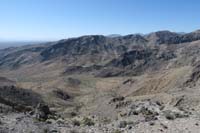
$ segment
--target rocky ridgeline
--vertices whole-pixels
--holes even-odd
[[[168,31],[159,31],[145,35],[141,35],[135,34],[123,36],[113,37],[108,37],[100,35],[83,36],[81,37],[67,39],[49,43],[31,46],[26,46],[13,49],[13,48],[2,50],[0,50],[0,69],[9,69],[13,70],[21,68],[23,66],[32,64],[33,65],[44,63],[53,63],[59,60],[64,64],[67,64],[65,73],[79,73],[95,71],[110,66],[119,68],[129,66],[129,68],[137,69],[144,65],[144,69],[152,67],[152,64],[156,63],[160,64],[164,61],[170,60],[176,57],[175,51],[179,45],[185,43],[189,43],[200,40],[200,35],[199,31],[192,32],[187,34],[180,34]],[[166,50],[162,48],[167,47]],[[73,70],[72,66],[75,67]]]

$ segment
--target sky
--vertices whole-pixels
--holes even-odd
[[[71,37],[75,37],[84,35],[99,34],[107,35],[112,34],[119,34],[123,35],[137,33],[144,33],[144,34],[155,31],[164,30],[168,30],[178,32],[189,32],[200,29],[200,0],[0,0],[0,40],[32,40],[36,41],[53,40],[57,40]]]

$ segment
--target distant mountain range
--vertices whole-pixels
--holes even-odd
[[[124,36],[116,35],[107,36],[99,35],[93,35],[83,36],[75,38],[71,38],[49,43],[45,43],[35,44],[35,42],[31,42],[35,45],[30,45],[14,48],[8,48],[0,51],[0,67],[8,69],[16,69],[22,66],[31,65],[36,65],[47,62],[52,63],[57,63],[59,62],[64,65],[66,69],[64,73],[70,72],[71,73],[76,73],[95,72],[96,75],[107,76],[113,76],[126,74],[137,74],[142,73],[146,71],[157,69],[155,65],[160,66],[168,64],[172,59],[176,59],[178,55],[177,50],[181,48],[186,43],[191,43],[200,40],[200,31],[198,30],[193,32],[184,34],[177,33],[168,31],[160,31],[151,33],[147,35],[133,34],[128,35]],[[72,71],[72,66],[74,66]]]

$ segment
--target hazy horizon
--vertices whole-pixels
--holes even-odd
[[[58,41],[64,39],[74,38],[84,36],[88,36],[86,35],[82,35],[78,36],[74,36],[63,38],[48,40],[49,39],[45,40],[29,40],[23,39],[25,40],[21,39],[22,40],[18,39],[20,40],[15,39],[17,40],[9,39],[4,39],[0,38],[0,49],[2,49],[10,47],[15,47],[27,45],[30,45],[42,43],[51,42]],[[137,34],[146,35],[153,32],[159,32],[157,31],[153,31],[151,32],[144,34],[146,33],[136,33],[122,34],[124,35],[120,34],[117,34],[117,33],[106,35],[102,34],[98,34],[99,35],[110,36],[124,36],[132,34]],[[182,34],[183,33],[190,33],[188,32],[184,32],[172,31],[165,29],[167,30],[158,30],[161,31],[167,31],[174,32]],[[200,29],[195,29],[197,30],[189,31],[192,32]],[[97,35],[97,34],[87,34],[90,35]]]

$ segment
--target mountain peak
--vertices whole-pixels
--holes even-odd
[[[200,33],[200,29],[196,30],[192,33]]]
[[[111,34],[109,35],[106,36],[112,38],[118,37],[121,37],[123,35],[117,34]]]

